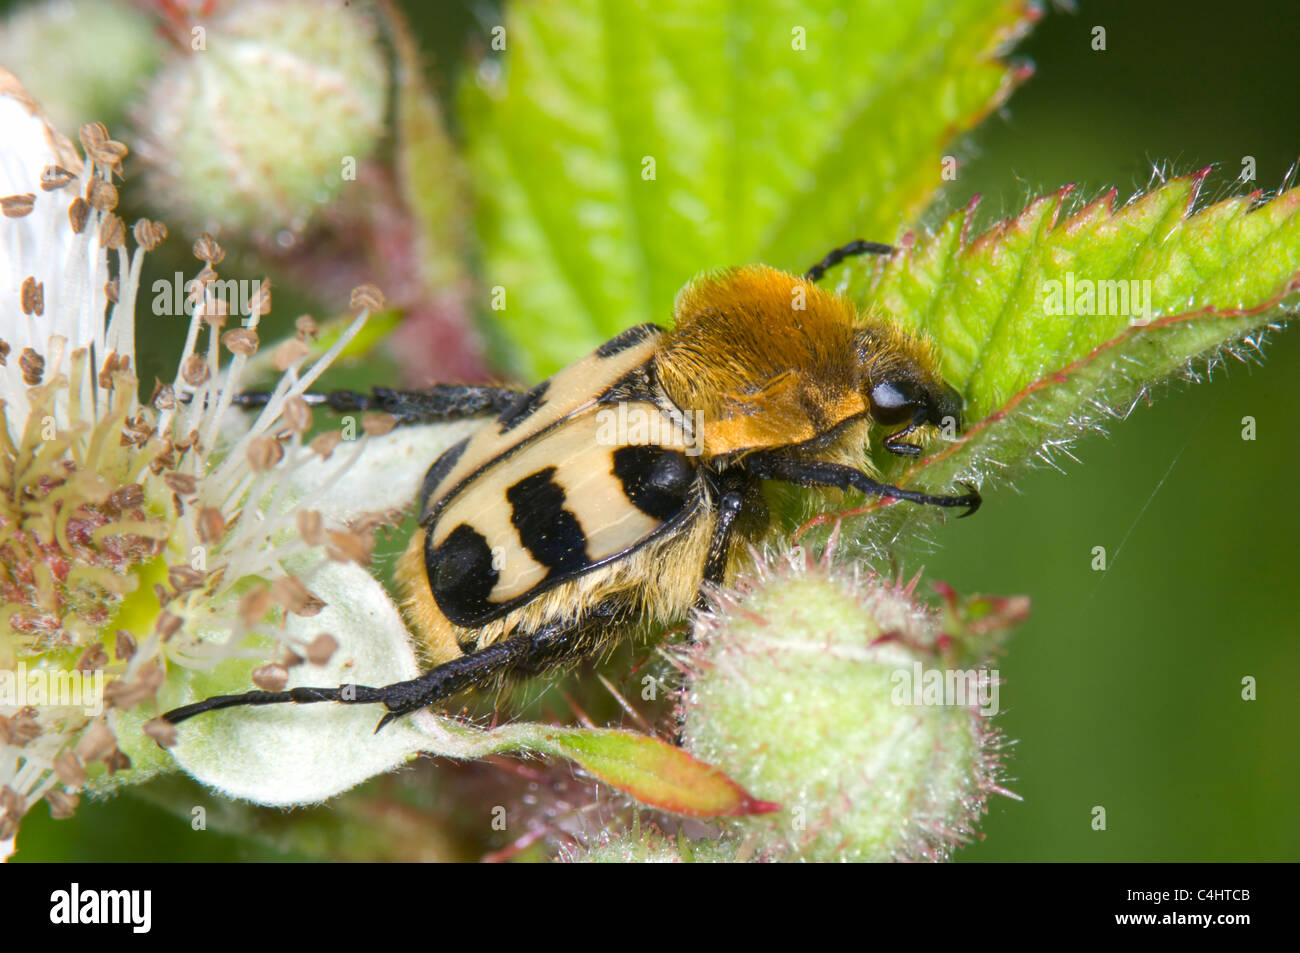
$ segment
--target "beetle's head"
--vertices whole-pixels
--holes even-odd
[[[885,346],[873,335],[859,339],[864,376],[863,387],[873,422],[894,431],[884,440],[884,447],[892,453],[903,456],[918,456],[922,451],[920,446],[905,439],[919,428],[930,425],[951,434],[962,430],[963,398],[957,390],[945,382],[931,367],[932,362],[925,353],[913,353],[907,342],[892,341]]]

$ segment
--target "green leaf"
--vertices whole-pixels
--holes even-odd
[[[1048,463],[1075,438],[1109,417],[1121,417],[1157,382],[1179,372],[1192,372],[1219,356],[1258,343],[1256,335],[1285,315],[1280,306],[1300,287],[1300,188],[1263,202],[1259,193],[1229,198],[1195,211],[1203,173],[1174,179],[1116,210],[1113,191],[1069,214],[1070,187],[1032,201],[1024,211],[972,239],[968,235],[974,207],[950,216],[935,235],[905,242],[904,250],[876,268],[854,267],[848,290],[857,300],[931,336],[939,346],[945,378],[965,393],[968,431],[911,466],[877,457],[891,481],[940,491],[961,480],[1009,479],[1036,457]],[[918,508],[868,501],[867,510],[888,510],[893,523],[918,515]]]
[[[769,813],[779,806],[755,798],[720,770],[699,760],[682,749],[646,735],[615,729],[559,727],[540,723],[517,723],[485,731],[425,712],[414,720],[426,734],[421,750],[431,754],[459,758],[481,758],[494,753],[529,752],[567,758],[605,782],[651,807],[677,814],[714,817]]]
[[[698,816],[733,816],[767,813],[778,809],[778,805],[753,798],[739,785],[720,770],[695,758],[680,748],[650,737],[622,731],[587,729],[569,731],[555,736],[554,743],[557,751],[583,766],[586,770],[632,796],[642,803],[668,812]]]
[[[745,4],[679,0],[651,5],[587,2],[512,6],[507,20],[504,82],[467,88],[461,103],[478,203],[486,285],[505,289],[505,308],[491,313],[513,346],[505,361],[527,376],[551,373],[632,323],[668,319],[677,289],[701,270],[759,261],[790,270],[803,270],[832,247],[858,237],[891,240],[927,205],[942,181],[942,151],[953,135],[968,128],[1005,98],[1025,72],[996,58],[1036,17],[1033,5],[1017,0],[935,0],[913,3],[761,0]]]

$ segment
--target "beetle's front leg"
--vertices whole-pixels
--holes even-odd
[[[864,493],[942,507],[966,507],[968,511],[961,516],[969,516],[978,509],[982,501],[978,492],[968,487],[969,493],[958,496],[943,496],[924,493],[878,482],[860,470],[842,464],[791,457],[769,452],[759,452],[746,459],[746,466],[755,476],[803,486],[826,486],[843,490],[856,489]]]

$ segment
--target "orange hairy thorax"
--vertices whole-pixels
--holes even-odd
[[[706,456],[801,444],[827,434],[846,422],[870,416],[866,395],[870,381],[896,361],[907,360],[938,377],[932,349],[889,324],[860,314],[851,302],[794,275],[764,266],[748,266],[697,278],[679,294],[675,308],[675,326],[663,339],[655,359],[658,378],[668,396],[684,411],[697,412],[704,423],[703,449]]]

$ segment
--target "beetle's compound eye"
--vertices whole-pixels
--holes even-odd
[[[950,421],[956,430],[961,430],[963,425],[963,399],[960,393],[950,385],[945,384],[942,391],[932,397],[929,403],[929,411],[928,422],[942,428],[949,426]]]
[[[914,385],[909,381],[881,381],[873,386],[869,393],[872,417],[875,422],[888,426],[911,422],[914,418],[918,409],[923,406],[923,402]]]

